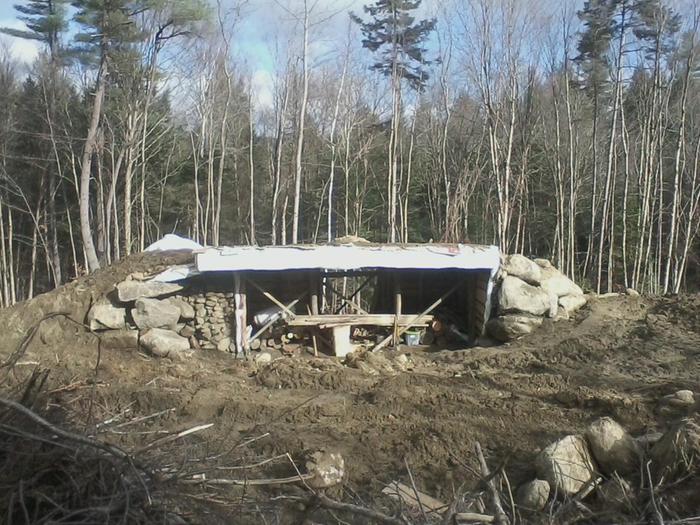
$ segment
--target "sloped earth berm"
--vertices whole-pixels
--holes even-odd
[[[263,365],[240,361],[215,351],[200,351],[184,362],[153,358],[135,350],[99,350],[98,338],[80,325],[92,300],[134,271],[153,272],[164,265],[185,262],[189,255],[175,253],[159,255],[141,255],[12,309],[0,311],[0,325],[8,330],[0,342],[0,360],[15,362],[13,369],[0,369],[0,394],[9,396],[35,368],[50,368],[45,406],[52,417],[76,428],[87,428],[122,413],[132,418],[168,411],[131,427],[135,432],[111,432],[100,437],[133,450],[154,439],[161,430],[176,430],[210,422],[214,426],[190,438],[194,444],[251,442],[241,449],[241,461],[262,460],[289,452],[295,459],[322,448],[342,453],[347,471],[344,494],[354,494],[370,505],[389,481],[407,481],[407,463],[420,490],[448,502],[461,483],[475,483],[474,443],[479,440],[491,464],[507,460],[506,470],[513,485],[534,478],[534,458],[543,447],[564,435],[583,432],[587,424],[600,416],[611,416],[635,436],[666,428],[654,411],[660,397],[685,388],[700,393],[700,295],[657,298],[624,296],[593,299],[572,321],[545,321],[541,329],[523,339],[499,347],[425,353],[420,351],[387,352],[360,365],[346,366],[331,358],[282,358]],[[249,477],[278,477],[291,475],[289,463],[276,463],[248,472]],[[700,497],[687,499],[678,510],[687,516],[700,514]],[[68,313],[43,320],[20,355],[16,349],[39,320],[56,311]],[[286,487],[258,489],[268,495],[294,489]],[[236,488],[222,490],[220,498],[234,497]]]

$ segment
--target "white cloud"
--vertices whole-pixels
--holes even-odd
[[[14,37],[4,34],[0,34],[0,42],[9,49],[10,53],[18,60],[26,63],[30,63],[36,59],[40,49],[40,42]],[[5,27],[13,29],[25,30],[26,26],[21,21],[14,19],[0,19],[0,27]]]

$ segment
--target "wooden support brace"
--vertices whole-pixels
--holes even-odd
[[[237,271],[234,275],[234,303],[235,331],[235,347],[238,355],[247,355],[249,346],[247,338],[247,300],[245,286],[245,281]]]
[[[268,299],[272,302],[288,315],[291,319],[295,318],[296,314],[286,305],[285,305],[270,293],[263,289],[252,280],[248,279],[248,282]]]

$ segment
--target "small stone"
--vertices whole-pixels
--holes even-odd
[[[194,298],[194,303],[200,305],[204,305],[204,304],[206,300],[203,296],[198,296]]]
[[[659,402],[657,406],[657,413],[668,420],[672,420],[684,417],[689,415],[695,410],[695,396],[693,392],[689,390],[680,390],[672,394],[664,396]]]
[[[261,352],[256,355],[254,359],[257,364],[266,364],[271,362],[272,360],[272,356],[270,353],[266,352]]]
[[[519,506],[527,510],[536,511],[540,511],[544,509],[548,501],[550,493],[550,484],[545,480],[535,479],[519,487],[516,494],[516,501]]]
[[[602,417],[590,424],[585,433],[587,439],[594,458],[605,473],[612,474],[616,472],[622,474],[638,471],[640,460],[640,451],[638,445],[629,433],[620,425],[610,417]]]
[[[188,338],[194,336],[196,331],[194,327],[187,325],[186,325],[180,329],[179,332],[180,335]]]
[[[159,297],[176,293],[184,289],[183,285],[172,283],[167,283],[152,281],[139,281],[129,280],[121,282],[116,285],[118,300],[123,303],[135,301],[140,298],[152,298]]]
[[[569,435],[553,443],[544,449],[538,456],[536,462],[538,477],[548,481],[551,487],[563,496],[572,496],[579,492],[583,487],[593,480],[595,472],[591,455],[587,442],[581,435]]]
[[[313,454],[306,463],[306,468],[308,473],[314,476],[305,482],[312,488],[328,488],[339,484],[342,482],[345,472],[345,464],[344,459],[340,453],[334,452],[319,451]]]

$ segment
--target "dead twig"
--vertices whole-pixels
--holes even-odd
[[[484,456],[479,442],[475,442],[475,449],[479,462],[483,478],[488,480],[486,486],[490,493],[495,513],[495,523],[498,525],[509,525],[510,521],[503,508],[501,502],[500,495],[495,485],[494,480],[490,478],[490,472]]]

